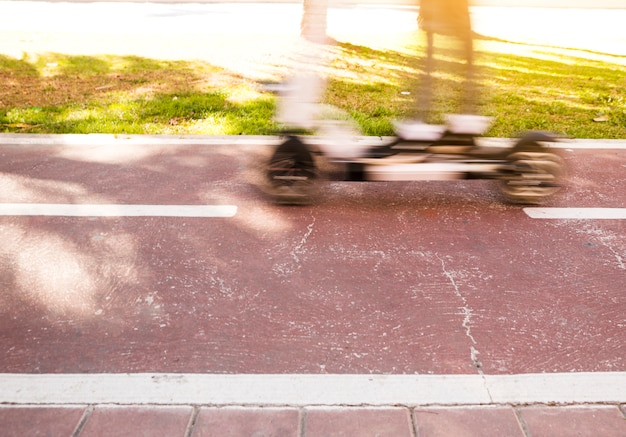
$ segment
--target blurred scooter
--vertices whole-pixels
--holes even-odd
[[[394,123],[395,137],[375,142],[359,139],[345,114],[319,103],[324,84],[316,67],[321,63],[323,47],[314,45],[304,50],[307,54],[293,78],[279,89],[281,96],[278,119],[283,125],[320,132],[324,141],[315,145],[306,137],[287,132],[267,163],[265,171],[268,192],[276,202],[283,204],[308,204],[314,199],[316,182],[321,178],[320,163],[321,158],[332,164],[333,171],[325,175],[329,180],[352,181],[396,181],[482,179],[498,179],[501,192],[509,202],[523,204],[540,204],[559,190],[565,171],[563,159],[547,144],[557,140],[556,136],[543,132],[528,132],[504,147],[480,145],[481,139],[491,124],[492,118],[467,113],[448,115],[441,126],[413,120]],[[459,36],[465,55],[466,73],[465,102],[473,102],[473,49],[469,15],[451,14],[442,6],[446,3],[464,3],[467,10],[467,0],[420,0],[424,11],[420,23],[427,36],[427,55],[418,103],[422,115],[429,110],[432,91],[431,75],[433,67],[434,34],[439,32]],[[472,105],[461,105],[464,109]]]

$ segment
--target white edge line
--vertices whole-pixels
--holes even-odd
[[[570,219],[574,220],[593,219],[608,219],[606,220],[626,219],[626,208],[551,208],[530,207],[522,209],[530,218],[537,219]]]
[[[123,405],[230,405],[349,406],[366,405],[373,406],[472,405],[550,403],[569,404],[592,403],[622,403],[626,401],[626,372],[601,372],[597,373],[571,373],[504,375],[363,375],[251,374],[225,375],[203,374],[0,374],[0,404],[21,405],[109,404]]]
[[[540,403],[622,403],[626,397],[626,372],[598,372],[594,373],[568,373],[546,374],[494,375],[485,377],[494,403],[512,403],[517,404]]]
[[[0,146],[87,146],[130,145],[197,145],[208,146],[231,145],[275,145],[282,137],[273,135],[237,136],[224,135],[220,136],[198,135],[126,135],[104,134],[0,134]],[[626,149],[626,140],[610,139],[573,139],[550,143],[550,147],[562,149]],[[484,137],[479,140],[492,147],[506,147],[514,144],[516,138],[506,138]],[[355,138],[360,142],[374,145],[391,140],[394,137],[358,136]],[[306,136],[305,139],[312,144],[324,143],[328,140],[319,136]]]
[[[60,216],[83,217],[191,217],[206,218],[221,217],[225,218],[232,217],[237,214],[237,206],[231,205],[141,205],[119,204],[76,204],[0,203],[0,216]]]

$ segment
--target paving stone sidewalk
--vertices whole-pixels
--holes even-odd
[[[626,405],[587,405],[549,406],[544,405],[512,406],[427,407],[410,408],[398,406],[382,407],[308,407],[302,408],[280,407],[140,406],[91,405],[87,406],[0,406],[0,417],[3,437],[38,436],[94,437],[99,436],[199,437],[204,436],[226,437],[231,436],[320,437],[324,436],[367,437],[460,437],[483,436],[538,437],[621,437],[626,436]]]

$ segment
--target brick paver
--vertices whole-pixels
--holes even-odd
[[[126,436],[167,437],[184,436],[193,413],[193,408],[189,406],[181,407],[157,407],[143,406],[139,407],[97,406],[92,411],[79,435],[83,437]]]
[[[85,407],[4,407],[0,406],[0,434],[4,437],[17,437],[30,436],[34,437],[55,436],[71,436],[79,424],[86,409]]]
[[[619,407],[613,406],[585,406],[559,407],[531,406],[520,409],[520,416],[532,437],[569,437],[573,436],[580,437],[626,437],[626,419]]]
[[[419,437],[447,437],[451,436],[458,437],[499,436],[523,437],[523,430],[512,407],[469,407],[447,408],[419,408],[414,411],[415,421]]]
[[[304,436],[309,437],[324,437],[328,436],[339,437],[412,437],[414,433],[409,409],[400,407],[386,408],[336,408],[305,408],[305,419]]]
[[[230,437],[251,436],[300,437],[300,410],[295,408],[252,408],[226,407],[224,408],[202,408],[199,413],[192,432],[191,437]]]

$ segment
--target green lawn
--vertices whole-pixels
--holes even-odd
[[[0,133],[80,133],[262,135],[273,134],[279,128],[273,120],[276,98],[254,81],[202,62],[157,60],[128,56],[77,56],[46,54],[34,59],[16,59],[0,55]],[[476,41],[478,70],[477,78],[479,94],[477,113],[494,117],[494,123],[487,135],[503,137],[513,136],[524,130],[546,130],[583,138],[626,138],[626,58],[583,51],[527,45],[484,39]],[[412,117],[424,50],[416,39],[409,39],[403,44],[384,50],[338,42],[324,100],[347,111],[367,135],[392,135],[392,119]],[[444,113],[456,111],[461,88],[460,68],[453,48],[444,42],[436,60],[435,99],[430,121],[439,122]]]

